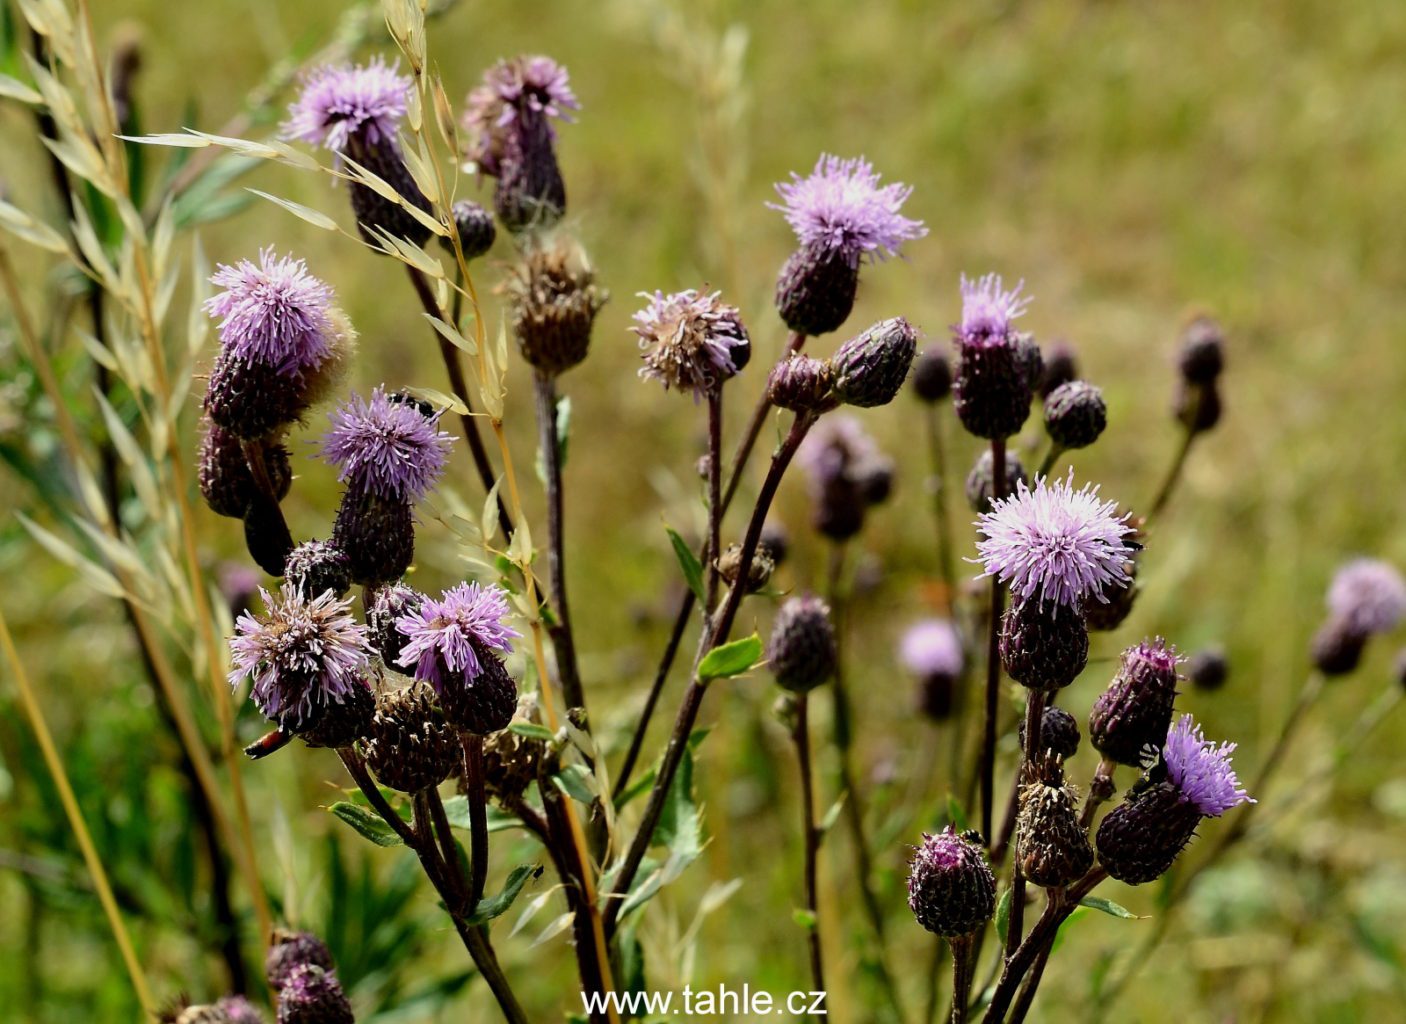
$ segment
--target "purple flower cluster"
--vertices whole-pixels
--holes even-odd
[[[1334,618],[1356,635],[1362,636],[1391,631],[1406,617],[1406,582],[1394,567],[1380,560],[1362,558],[1351,561],[1342,567],[1334,577],[1327,595],[1327,605]]]
[[[238,359],[271,367],[287,377],[318,369],[332,354],[337,332],[332,319],[333,291],[327,284],[310,274],[303,259],[276,256],[271,246],[260,251],[258,265],[244,259],[233,265],[219,265],[210,282],[225,289],[206,301],[205,310],[219,320],[218,328],[224,351]]]
[[[962,312],[961,322],[953,328],[960,341],[970,344],[1000,344],[1006,342],[1011,334],[1013,321],[1024,314],[1031,300],[1030,296],[1022,295],[1024,281],[1018,282],[1013,289],[1006,290],[1000,276],[993,273],[974,279],[961,276]]]
[[[504,622],[509,610],[502,588],[474,583],[461,583],[442,594],[440,599],[425,598],[418,606],[395,621],[395,627],[406,639],[396,662],[401,666],[410,669],[416,679],[429,683],[441,694],[457,683],[470,683],[484,671],[483,658],[491,657],[490,651],[512,652],[510,640],[522,635]]]
[[[1089,598],[1106,601],[1102,591],[1107,584],[1126,581],[1125,563],[1133,551],[1124,539],[1134,531],[1127,523],[1129,514],[1118,515],[1116,503],[1099,501],[1097,486],[1087,484],[1077,492],[1072,488],[1072,469],[1068,478],[1051,485],[1041,477],[1033,490],[1020,483],[1015,494],[995,501],[991,510],[976,521],[983,538],[977,544],[984,576],[994,576],[1010,586],[1011,592],[1023,600],[1037,596],[1074,609]]]
[[[332,426],[324,438],[320,455],[339,470],[339,480],[348,484],[352,490],[415,503],[435,485],[445,467],[453,436],[438,429],[438,416],[425,414],[416,402],[402,400],[377,386],[368,401],[356,394],[329,415]]]
[[[696,398],[703,397],[741,370],[750,357],[750,342],[737,309],[720,301],[720,292],[705,293],[690,289],[667,295],[659,291],[638,294],[649,303],[632,317],[636,325],[630,329],[638,336],[644,364],[638,375],[662,382],[666,389],[692,390]]]
[[[469,94],[463,122],[471,140],[469,154],[483,173],[496,177],[500,174],[506,133],[524,115],[540,117],[546,121],[548,138],[556,138],[551,120],[574,121],[571,112],[580,109],[580,104],[571,89],[567,70],[548,56],[534,55],[499,61],[484,74],[483,83]]]
[[[339,600],[330,590],[310,599],[295,590],[284,590],[275,598],[261,587],[260,594],[268,612],[262,619],[246,611],[236,622],[236,634],[230,641],[234,667],[228,679],[233,688],[246,678],[253,679],[251,698],[268,719],[297,728],[307,722],[318,708],[342,703],[357,686],[364,686],[364,674],[369,665],[370,651],[365,627],[355,622],[349,612],[351,599]]]
[[[406,113],[410,79],[397,73],[398,68],[377,57],[365,65],[325,65],[314,70],[303,79],[301,92],[289,109],[289,117],[281,126],[284,138],[299,140],[341,153],[354,135],[369,143],[394,142],[400,121]]]
[[[903,217],[899,212],[913,188],[898,182],[880,186],[880,176],[865,158],[844,159],[824,153],[806,178],[792,172],[791,180],[774,186],[784,202],[766,204],[783,213],[803,246],[833,251],[855,264],[862,258],[878,260],[897,255],[903,242],[926,236],[927,229],[922,222]]]
[[[1230,755],[1237,748],[1235,743],[1216,744],[1205,739],[1201,727],[1195,724],[1190,714],[1185,714],[1170,728],[1162,753],[1169,780],[1179,791],[1183,800],[1195,806],[1202,816],[1217,817],[1240,804],[1253,801],[1241,785],[1231,763]]]

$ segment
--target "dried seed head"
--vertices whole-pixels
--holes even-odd
[[[993,479],[993,456],[989,447],[982,450],[966,479],[965,494],[972,510],[980,515],[991,511],[994,486]],[[1005,484],[1004,493],[1008,495],[1016,492],[1021,485],[1029,486],[1029,479],[1025,469],[1017,454],[1008,449],[1005,456]]]
[[[950,362],[945,352],[936,346],[930,346],[922,351],[914,360],[911,384],[914,393],[924,403],[936,403],[948,397],[952,386],[952,372]]]
[[[887,404],[896,396],[906,379],[916,351],[917,330],[903,318],[898,317],[879,322],[842,344],[829,361],[834,373],[833,396],[842,403],[862,407],[875,407]]]
[[[936,835],[924,834],[922,844],[914,850],[908,882],[909,905],[919,924],[932,933],[947,937],[967,935],[984,926],[992,917],[995,907],[995,879],[980,845],[964,835],[959,835],[951,825]]]
[[[367,764],[376,779],[391,789],[412,794],[439,785],[449,776],[460,756],[458,739],[440,707],[431,688],[423,683],[415,683],[407,688],[382,694],[378,697],[364,746]]]
[[[1078,794],[1064,783],[1060,757],[1048,754],[1032,764],[1032,777],[1022,786],[1015,838],[1015,856],[1023,876],[1035,884],[1046,888],[1068,885],[1083,876],[1093,865],[1094,853],[1084,829],[1079,825]]]
[[[595,275],[580,247],[559,239],[547,245],[531,247],[520,264],[514,268],[504,286],[511,313],[511,325],[522,356],[537,371],[553,377],[583,362],[587,354],[595,317],[609,295],[595,284]]]
[[[538,777],[539,767],[547,753],[547,744],[542,740],[518,734],[507,727],[487,736],[484,745],[484,774],[487,793],[502,806],[511,807]],[[525,694],[519,700],[514,718],[535,724],[541,721],[535,694]]]
[[[1080,744],[1081,737],[1077,721],[1068,711],[1056,706],[1047,706],[1042,713],[1041,729],[1039,743],[1041,749],[1050,752],[1063,759],[1067,759],[1076,753]],[[1025,724],[1023,717],[1018,726],[1018,737],[1022,751],[1026,747]]]
[[[1044,418],[1047,432],[1054,443],[1064,449],[1079,449],[1093,444],[1103,432],[1107,424],[1107,411],[1101,390],[1092,384],[1076,380],[1063,384],[1050,393],[1044,403]]]
[[[767,584],[775,567],[775,563],[769,551],[759,543],[748,568],[747,578],[745,584],[745,593],[755,593],[763,589]],[[742,548],[741,544],[730,544],[717,561],[717,568],[724,581],[730,586],[736,586],[740,577]]]
[[[790,691],[805,692],[825,682],[833,675],[836,664],[836,644],[828,606],[819,598],[810,595],[790,598],[782,604],[774,622],[767,653],[770,668],[779,685]]]
[[[638,336],[643,364],[639,371],[640,377],[658,380],[668,389],[691,390],[697,399],[716,392],[749,362],[751,349],[749,337],[736,308],[721,302],[719,292],[707,293],[689,289],[668,295],[661,292],[639,294],[648,301],[645,308],[634,314],[632,331]]]
[[[767,388],[768,400],[776,407],[797,412],[818,412],[833,404],[829,398],[833,382],[833,370],[828,363],[812,357],[798,354],[777,363],[770,372]]]
[[[289,554],[284,566],[283,575],[287,585],[297,590],[308,600],[328,591],[341,598],[351,586],[351,572],[350,561],[344,552],[332,544],[316,540],[310,540],[296,546]]]
[[[276,928],[272,934],[270,947],[265,962],[265,972],[270,988],[275,994],[282,989],[294,969],[305,964],[313,964],[328,972],[333,971],[335,967],[330,951],[324,942],[308,931],[292,931]]]
[[[314,964],[304,964],[294,969],[279,992],[277,1014],[278,1024],[354,1024],[354,1015],[350,1004],[335,974]]]
[[[200,491],[208,506],[217,514],[241,519],[255,496],[256,488],[248,467],[240,438],[214,423],[207,420],[197,456],[197,474]],[[288,450],[280,443],[267,440],[261,442],[265,466],[278,499],[285,497],[291,488],[292,475]]]
[[[1137,766],[1143,763],[1144,748],[1157,749],[1165,740],[1170,726],[1179,679],[1178,666],[1180,660],[1175,649],[1159,637],[1133,646],[1123,652],[1119,672],[1094,705],[1089,720],[1090,743],[1107,759],[1124,765]]]
[[[1052,690],[1068,686],[1085,668],[1088,652],[1088,631],[1078,609],[1034,598],[1013,598],[1012,603],[1003,616],[999,640],[999,651],[1002,663],[1011,678],[1031,689]]]

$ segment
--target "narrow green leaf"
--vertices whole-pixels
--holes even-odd
[[[329,809],[332,814],[350,826],[362,836],[378,846],[387,847],[402,845],[402,840],[393,828],[378,816],[362,806],[343,801],[332,804]]]
[[[673,528],[666,526],[666,530],[689,587],[700,602],[705,600],[702,565],[689,546]]]
[[[730,678],[747,672],[761,660],[764,647],[760,638],[756,633],[751,636],[716,647],[707,654],[699,665],[698,674],[700,680],[705,681],[720,678]]]
[[[528,864],[513,869],[505,883],[503,890],[493,896],[481,900],[468,920],[471,925],[482,925],[502,915],[511,907],[529,879],[539,877],[544,869],[539,865]]]
[[[1003,892],[997,906],[995,916],[995,925],[997,934],[1002,944],[1006,942],[1008,931],[1013,890],[1007,887]]]
[[[838,820],[847,798],[848,793],[841,795],[829,808],[818,826],[819,833],[824,835],[833,827]]]
[[[551,730],[539,724],[525,721],[513,721],[508,727],[509,731],[528,738],[540,740],[544,742],[551,742],[556,738]]]
[[[1113,917],[1130,920],[1137,920],[1141,917],[1131,912],[1117,903],[1102,897],[1092,896],[1087,896],[1080,900],[1080,905],[1098,910]]]
[[[798,908],[793,910],[792,917],[794,922],[806,930],[812,930],[816,927],[817,920],[815,912],[808,909]]]
[[[580,764],[572,764],[564,767],[552,777],[559,789],[572,798],[588,806],[594,802],[596,795],[592,785],[592,779],[590,771]]]

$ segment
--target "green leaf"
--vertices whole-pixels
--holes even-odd
[[[556,738],[551,730],[539,724],[525,721],[513,721],[508,727],[511,732],[528,738],[540,740],[544,742],[551,742]]]
[[[1087,896],[1080,900],[1080,906],[1092,908],[1114,917],[1130,920],[1137,920],[1141,918],[1115,902],[1101,897],[1093,896]]]
[[[699,679],[704,682],[720,678],[730,678],[747,672],[761,660],[764,647],[760,638],[756,633],[751,636],[716,647],[705,656],[699,666],[698,673]]]
[[[460,795],[447,798],[443,801],[446,814],[446,818],[452,829],[463,831],[471,831],[471,824],[467,797]],[[517,817],[491,805],[487,809],[487,831],[491,833],[525,827]]]
[[[528,880],[540,876],[543,870],[540,865],[529,864],[517,867],[510,873],[502,891],[495,895],[481,900],[468,920],[469,925],[482,925],[502,915],[512,906]]]
[[[1012,889],[1008,887],[1003,891],[995,912],[995,925],[997,934],[1002,944],[1006,942],[1008,933],[1010,913],[1013,893]]]
[[[817,831],[822,835],[826,835],[838,820],[847,798],[848,794],[844,792],[829,808],[817,827]]]
[[[592,775],[584,765],[574,764],[565,766],[557,773],[552,776],[553,780],[564,793],[581,803],[589,806],[596,800],[596,794],[591,784]]]
[[[403,841],[394,829],[378,816],[360,805],[340,800],[329,808],[330,812],[371,842],[382,847],[390,847],[402,845]]]
[[[689,587],[699,602],[705,601],[703,577],[703,566],[691,548],[673,528],[666,526],[666,530]]]
[[[1051,945],[1051,954],[1057,952],[1063,943],[1068,929],[1071,924],[1088,913],[1087,908],[1080,906],[1075,908],[1061,924]]]
[[[572,404],[569,396],[562,396],[557,403],[557,438],[559,464],[564,468],[568,458],[571,424]]]
[[[816,927],[817,919],[815,912],[809,909],[797,908],[792,911],[792,917],[794,922],[806,930],[812,930]]]

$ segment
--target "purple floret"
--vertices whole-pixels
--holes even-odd
[[[961,276],[961,289],[963,302],[961,323],[953,328],[961,341],[971,344],[1004,342],[1010,333],[1013,321],[1023,315],[1032,299],[1022,293],[1024,282],[1018,282],[1014,288],[1005,290],[1001,276],[991,273],[977,279]]]
[[[964,664],[964,655],[960,634],[949,619],[930,619],[914,624],[904,633],[900,646],[900,657],[905,668],[920,679],[941,676],[955,678],[961,674]]]
[[[374,389],[369,402],[356,394],[329,415],[332,426],[324,438],[321,451],[323,459],[339,469],[339,479],[359,492],[414,502],[420,500],[435,484],[444,471],[453,436],[438,429],[438,415],[426,416],[415,402],[395,400],[380,387]]]
[[[1336,574],[1328,591],[1327,602],[1330,612],[1353,632],[1361,636],[1393,630],[1406,616],[1406,582],[1394,567],[1384,561],[1362,558],[1347,563]]]
[[[1162,752],[1169,780],[1180,792],[1183,799],[1192,804],[1206,817],[1217,817],[1243,803],[1254,802],[1242,787],[1231,763],[1230,755],[1237,748],[1235,743],[1216,744],[1206,740],[1200,727],[1195,724],[1190,714],[1185,714],[1170,729]]]
[[[1074,609],[1090,597],[1106,603],[1104,591],[1110,584],[1126,583],[1125,561],[1133,554],[1125,539],[1134,530],[1127,523],[1128,513],[1118,516],[1116,503],[1099,501],[1097,487],[1087,484],[1077,492],[1072,488],[1072,469],[1068,478],[1051,485],[1042,477],[1033,490],[1020,481],[1015,494],[994,501],[992,511],[981,516],[976,523],[983,537],[977,544],[984,576],[994,576],[1010,586],[1011,592],[1022,600],[1037,596]]]
[[[398,65],[388,65],[378,56],[365,65],[324,65],[310,72],[303,80],[301,93],[289,109],[289,117],[281,126],[284,138],[296,139],[340,153],[355,134],[370,144],[395,140],[399,124],[406,112],[410,78],[397,74]]]
[[[330,316],[334,297],[331,287],[309,273],[304,261],[290,257],[276,257],[271,247],[260,250],[258,266],[245,259],[232,266],[220,264],[210,282],[226,289],[207,300],[204,309],[219,321],[218,329],[224,349],[237,358],[272,367],[282,374],[292,375],[316,369],[330,356],[336,332]]]
[[[852,262],[864,258],[879,260],[898,255],[903,242],[926,236],[927,229],[922,222],[903,217],[899,212],[913,188],[900,182],[879,186],[880,176],[864,157],[846,160],[824,153],[809,176],[803,177],[793,172],[790,180],[774,186],[784,202],[766,204],[782,212],[803,246],[822,248],[840,253]]]
[[[456,682],[471,683],[483,670],[482,658],[491,657],[490,651],[512,652],[510,640],[522,635],[504,622],[509,611],[504,590],[496,586],[482,586],[477,583],[462,583],[441,594],[439,599],[425,598],[415,610],[397,619],[394,626],[406,639],[397,661],[400,666],[409,669],[416,679],[430,683],[440,694]]]
[[[534,54],[501,61],[485,72],[482,84],[470,93],[466,102],[463,123],[470,140],[468,155],[483,173],[496,177],[500,173],[507,135],[526,116],[538,116],[546,121],[547,138],[554,139],[553,119],[573,123],[572,111],[580,110],[580,105],[569,84],[569,74],[565,68],[549,57]]]

